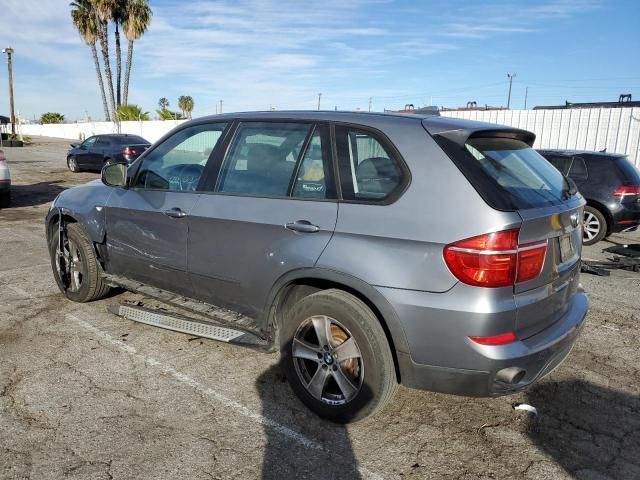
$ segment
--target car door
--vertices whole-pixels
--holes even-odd
[[[106,213],[108,264],[108,271],[161,288],[190,296],[191,290],[187,272],[187,237],[189,217],[193,212],[199,198],[198,187],[208,160],[225,128],[225,123],[205,123],[182,128],[153,148],[143,159],[136,172],[131,172],[130,187],[115,190],[109,200]]]
[[[84,168],[92,168],[91,150],[97,140],[98,136],[93,136],[88,138],[83,142],[75,148],[74,154],[78,166]]]
[[[243,122],[238,125],[228,147],[216,181],[208,181],[201,199],[189,219],[188,266],[196,297],[205,301],[230,308],[248,316],[257,317],[264,311],[266,299],[276,280],[292,270],[314,266],[333,233],[337,217],[337,209],[328,126],[302,122]]]
[[[96,142],[90,148],[90,154],[89,156],[91,164],[90,167],[97,170],[101,170],[103,166],[105,157],[109,151],[111,147],[111,138],[104,136],[98,136]]]

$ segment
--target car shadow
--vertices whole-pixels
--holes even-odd
[[[8,208],[14,208],[36,206],[48,203],[54,200],[58,194],[67,188],[63,186],[61,180],[55,181],[45,181],[27,185],[11,185],[11,204]]]
[[[321,419],[311,412],[296,398],[279,366],[274,364],[257,379],[256,384],[262,403],[262,413],[268,420],[264,425],[264,432],[266,439],[262,469],[262,480],[278,480],[290,478],[321,479],[357,479],[361,478],[346,426],[331,423]]]
[[[537,407],[540,416],[538,421],[533,421],[528,431],[531,439],[539,449],[551,457],[571,475],[576,478],[640,478],[640,396],[621,392],[584,381],[570,381],[568,382],[549,382],[534,386],[527,394],[527,403]]]

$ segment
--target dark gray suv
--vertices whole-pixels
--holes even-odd
[[[169,293],[162,298],[225,309],[224,322],[258,338],[267,349],[280,351],[282,365],[296,395],[319,416],[340,422],[354,421],[377,411],[393,396],[398,382],[410,387],[471,396],[497,396],[522,390],[549,373],[565,359],[582,327],[589,303],[579,283],[583,200],[558,171],[531,148],[535,135],[524,130],[434,116],[328,112],[264,112],[212,116],[188,122],[166,135],[129,166],[117,164],[104,167],[101,180],[67,190],[54,201],[46,222],[54,276],[67,298],[81,303],[102,297],[116,284],[134,290]]]

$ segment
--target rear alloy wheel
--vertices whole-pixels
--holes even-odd
[[[361,300],[342,290],[332,289],[318,292],[301,299],[287,312],[281,335],[282,364],[292,388],[305,405],[321,417],[339,423],[346,423],[359,420],[380,410],[393,396],[397,388],[397,383],[392,354],[383,329],[377,317]]]
[[[607,224],[604,215],[598,210],[590,206],[586,206],[584,211],[583,222],[583,245],[592,245],[602,240],[606,236],[607,230]]]
[[[76,157],[72,156],[71,156],[67,158],[67,163],[69,170],[75,173],[80,171],[77,161]]]

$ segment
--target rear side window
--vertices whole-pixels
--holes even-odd
[[[461,155],[454,155],[454,159],[474,186],[491,206],[501,209],[526,209],[560,204],[568,197],[570,188],[562,174],[526,143],[516,139],[492,137],[480,137],[467,140]]]
[[[584,159],[580,157],[573,157],[573,160],[571,164],[571,167],[568,173],[568,176],[575,180],[586,180],[588,177],[588,173],[586,164]]]
[[[397,158],[381,138],[372,132],[346,127],[336,127],[336,133],[343,198],[347,200],[374,201],[384,201],[401,188],[404,181],[405,176]]]
[[[221,192],[265,196],[287,196],[291,179],[308,135],[311,131],[312,125],[303,123],[246,122],[238,127],[224,162],[217,190]]]
[[[638,169],[625,157],[620,157],[616,160],[616,164],[618,168],[622,173],[624,181],[630,184],[640,185],[640,173]]]

